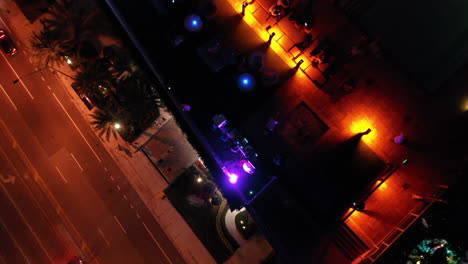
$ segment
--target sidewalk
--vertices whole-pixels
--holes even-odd
[[[101,138],[103,144],[126,176],[127,178],[153,215],[163,228],[168,236],[179,251],[187,263],[202,263],[206,264],[215,263],[212,257],[199,240],[182,217],[175,209],[168,200],[157,198],[158,194],[166,188],[168,184],[147,158],[143,152],[134,152],[130,156],[124,152],[119,150],[119,145],[130,150],[134,150],[134,147],[120,139],[108,142]],[[38,19],[33,25],[26,19],[13,1],[9,0],[4,0],[0,5],[0,15],[7,25],[7,28],[19,44],[19,48],[25,51],[28,55],[32,54],[28,46],[32,35],[32,31],[36,31],[42,28]],[[56,75],[62,82],[64,87],[75,105],[81,112],[85,119],[90,120],[90,112],[70,85],[72,80],[64,76],[58,74]],[[163,118],[167,121],[172,119],[167,112],[163,111],[161,116],[157,122]],[[61,67],[56,68],[68,74],[74,73],[65,65]],[[153,126],[145,133],[154,134],[157,130],[158,126]],[[141,137],[135,141],[139,144],[144,144],[148,139]]]

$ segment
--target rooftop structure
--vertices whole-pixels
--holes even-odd
[[[463,159],[463,134],[466,128],[466,109],[446,106],[458,102],[463,93],[449,84],[436,99],[433,94],[422,93],[386,59],[385,43],[378,43],[349,20],[342,11],[361,1],[337,1],[334,6],[328,1],[298,1],[292,5],[266,0],[247,1],[235,0],[210,2],[216,7],[215,12],[204,1],[162,1],[153,6],[118,4],[120,15],[142,56],[166,86],[167,95],[181,124],[200,153],[232,207],[246,206],[284,263],[372,263],[433,203],[412,198],[414,193],[436,198],[454,179],[449,172],[449,167]],[[197,13],[204,25],[200,30],[187,29],[187,22]],[[162,15],[154,16],[154,6]]]

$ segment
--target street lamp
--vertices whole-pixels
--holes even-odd
[[[271,43],[273,39],[273,38],[276,34],[277,33],[273,32],[271,34],[270,32],[269,38],[267,42],[267,43],[271,44]]]
[[[115,123],[114,126],[115,129],[118,130],[121,128],[121,124],[117,123]]]
[[[21,76],[17,79],[14,80],[13,83],[14,84],[18,83],[20,80],[24,78],[32,75],[47,69],[51,69],[56,72],[60,72],[59,73],[74,80],[76,80],[77,79],[65,73],[50,66],[46,66],[44,67],[39,69],[22,76]]]

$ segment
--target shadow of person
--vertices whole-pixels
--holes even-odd
[[[365,210],[359,213],[361,213],[369,216],[370,217],[371,217],[375,219],[382,220],[384,223],[387,218],[387,217],[383,216],[381,212],[372,210]]]

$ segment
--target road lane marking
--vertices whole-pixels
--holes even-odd
[[[142,222],[146,230],[153,240],[157,245],[165,257],[168,261],[168,262],[172,264],[172,262],[169,258],[168,256],[159,243],[155,238],[152,233],[148,228],[144,222]]]
[[[124,228],[120,222],[115,215],[114,218],[124,233],[127,234],[127,232]]]
[[[83,170],[83,169],[77,160],[71,152],[70,153],[71,157],[72,157],[80,169],[82,172]]]
[[[10,232],[6,225],[1,217],[0,218],[0,223],[6,231],[9,236],[13,241],[16,247],[21,253],[21,254],[27,262],[27,263],[31,264],[30,260],[28,258],[23,250],[20,246],[16,239],[14,237]],[[6,263],[5,260],[4,262]],[[3,257],[2,258],[3,260]]]
[[[26,86],[20,78],[20,77],[9,62],[6,57],[3,53],[4,52],[0,52],[0,53],[8,65],[15,75],[16,77],[22,85],[27,92],[28,94],[31,98],[31,99],[35,99],[34,98]],[[33,64],[32,61],[31,64]]]
[[[7,263],[4,258],[0,255],[0,257],[1,263],[6,264],[7,264]]]
[[[113,182],[114,180],[114,179],[112,175],[110,177]]]
[[[130,204],[130,207],[133,209],[134,208],[132,204]]]
[[[98,155],[97,154],[91,146],[84,136],[81,131],[71,117],[65,108],[59,100],[55,94],[54,92],[53,95],[56,100],[68,117],[78,131],[81,136],[93,153],[100,163],[101,162],[102,162]]]
[[[9,175],[6,177],[2,174],[0,172],[0,180],[4,183],[9,183],[14,184],[16,177],[12,175],[7,174]]]
[[[13,199],[3,184],[0,184],[0,185],[4,191],[4,192],[10,201],[14,206],[16,210],[21,217],[23,221],[26,225],[40,246],[51,263],[55,263],[54,262],[46,249],[39,238],[30,225],[26,218],[21,211],[19,207]]]
[[[9,96],[6,91],[0,83],[0,87],[5,94],[8,99],[15,109],[17,112],[18,110],[18,109],[12,100]]]
[[[127,196],[125,195],[123,195],[124,199],[128,200]]]
[[[87,252],[91,252],[90,247],[86,243],[80,232],[79,232],[75,226],[71,221],[64,210],[61,207],[59,203],[39,174],[32,163],[19,144],[18,145],[15,151],[20,155],[27,166],[28,170],[32,170],[34,181],[39,185],[40,191],[46,198],[52,204],[57,207],[57,214],[61,214],[61,219],[64,224],[72,230],[79,238],[85,246]],[[20,176],[19,178],[24,186],[29,192],[45,217],[47,218],[47,214],[43,210],[38,201],[35,197],[33,193],[28,186]],[[0,123],[4,128],[11,140],[16,142],[15,138],[11,132],[2,119],[0,119]],[[0,148],[0,151],[7,160],[10,165],[14,168],[15,172],[19,175],[19,173],[6,153]],[[96,264],[100,264],[99,260],[96,257],[94,260]],[[57,233],[58,237],[62,237],[61,235]],[[56,232],[56,229],[52,229]]]
[[[12,32],[12,31],[7,24],[8,23],[4,23],[6,22],[0,17],[0,21],[1,21],[5,28],[7,28],[8,32]]]
[[[51,90],[52,90],[50,86],[51,85],[47,85],[48,89]]]
[[[136,215],[138,219],[140,219],[140,215],[137,213]]]
[[[110,243],[109,242],[104,235],[104,234],[100,228],[98,228],[98,231],[100,235],[101,235],[103,239],[106,243],[109,247],[110,245]]]
[[[107,173],[108,171],[108,170],[105,166],[104,169]]]
[[[121,189],[119,185],[117,185],[117,188],[120,192]]]
[[[69,183],[68,182],[62,173],[56,165],[55,167],[61,177],[65,183]]]
[[[46,82],[45,78],[42,76],[41,77],[42,81]]]
[[[23,54],[27,55],[26,51],[23,49],[22,50]]]

